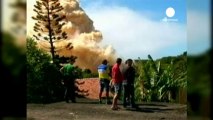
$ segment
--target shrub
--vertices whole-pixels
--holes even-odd
[[[61,79],[61,75],[56,65],[51,63],[50,64],[51,59],[50,55],[41,50],[36,47],[36,41],[35,43],[33,39],[27,39],[27,86],[27,102],[38,103],[48,103],[61,100],[63,99],[63,86],[62,86],[60,81]]]

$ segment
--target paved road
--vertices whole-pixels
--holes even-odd
[[[82,99],[77,99],[77,103],[69,103],[61,102],[43,105],[44,104],[28,104],[27,107],[27,119],[30,120],[186,120],[187,118],[186,105],[177,104],[169,103],[158,103],[154,102],[148,103],[143,103],[139,104],[138,103],[139,107],[138,109],[124,108],[120,104],[121,109],[114,111],[110,109],[111,105],[102,104],[98,104],[98,102],[94,100]]]

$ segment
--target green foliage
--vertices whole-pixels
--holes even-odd
[[[66,64],[70,62],[68,61],[74,61],[78,58],[76,56],[72,56],[68,57],[56,55],[55,58],[55,62],[54,62],[58,69],[59,69],[63,66],[60,64]]]
[[[10,71],[12,76],[15,78],[20,77],[21,74],[20,74],[23,70],[24,68],[25,70],[25,64],[24,64],[26,60],[25,57],[25,49],[21,47],[19,47],[15,44],[14,40],[16,39],[11,35],[12,34],[6,33],[1,34],[3,35],[2,43],[3,45],[1,47],[2,52],[1,59],[1,60],[3,64],[7,69],[8,70]]]
[[[188,105],[187,103],[188,108],[187,110],[189,115],[205,115],[205,117],[208,117],[210,114],[210,110],[209,106],[211,105],[211,99],[210,101],[211,95],[211,77],[210,70],[211,64],[210,66],[211,61],[212,49],[211,49],[206,52],[202,54],[195,56],[188,56],[187,59],[188,66],[187,67],[188,74],[187,89],[187,95]],[[206,109],[205,110],[205,111],[202,110]]]
[[[194,94],[194,93],[204,97],[209,96],[211,91],[210,89],[211,87],[211,81],[209,71],[211,59],[210,56],[210,51],[208,51],[208,52],[199,56],[188,56],[187,63],[188,61],[188,68],[187,66],[188,74],[188,85],[191,86],[187,89],[189,94]]]
[[[136,72],[135,83],[134,87],[135,85],[135,100],[138,101],[142,101],[142,98],[144,98],[144,96],[143,92],[142,92],[144,88],[143,89],[144,85],[143,87],[143,80],[142,82],[143,78],[142,80],[144,74],[142,73],[144,73],[143,64],[144,61],[142,60],[136,60],[135,63],[136,61],[136,66],[135,64]]]
[[[37,48],[36,46],[36,42],[35,42],[31,39],[27,39],[27,102],[42,103],[47,103],[56,101],[64,99],[63,98],[63,88],[60,81],[61,79],[61,75],[56,65],[51,63],[50,64],[51,58],[51,57],[43,51]]]
[[[141,100],[150,101],[172,101],[171,96],[174,100],[177,92],[178,92],[179,88],[185,88],[186,86],[186,81],[187,83],[186,76],[187,72],[186,71],[186,56],[185,54],[177,57],[173,57],[163,58],[159,60],[154,61],[150,55],[148,55],[148,60],[138,60],[136,63],[137,75],[135,84],[136,88],[135,92],[136,94],[136,100],[141,101]]]
[[[98,73],[94,73],[89,69],[85,69],[83,70],[82,71],[82,77],[85,78],[91,78],[98,77]]]
[[[25,104],[26,98],[26,65],[25,67],[26,59],[25,50],[24,46],[17,45],[16,43],[17,39],[10,33],[1,31],[1,58],[1,81],[0,85],[1,91],[1,104],[2,102],[1,109],[1,113],[10,113],[8,114],[1,114],[1,118],[6,119],[13,116],[25,117],[26,116],[25,111],[26,107],[25,109],[26,102]],[[13,96],[15,95],[19,96],[17,97]]]
[[[37,40],[45,40],[49,41],[51,48],[50,46],[50,51],[52,55],[52,59],[55,64],[55,52],[54,41],[59,40],[63,40],[67,39],[67,34],[61,30],[63,26],[66,23],[62,22],[61,22],[64,18],[65,20],[65,15],[61,15],[59,12],[64,9],[63,8],[60,4],[59,0],[37,0],[33,10],[37,13],[37,15],[32,17],[33,19],[37,21],[34,26],[34,31],[38,34],[34,34],[33,37]],[[72,47],[73,46],[70,46],[70,50]]]

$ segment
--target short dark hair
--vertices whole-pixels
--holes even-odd
[[[105,58],[102,62],[102,64],[107,64],[108,62]]]
[[[121,64],[122,60],[121,58],[117,58],[116,63]]]
[[[125,62],[133,62],[133,60],[131,59],[129,59]]]

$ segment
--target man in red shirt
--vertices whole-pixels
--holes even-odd
[[[118,109],[117,102],[119,96],[121,92],[123,78],[122,74],[120,70],[120,66],[122,62],[122,59],[121,58],[117,58],[116,63],[113,67],[112,70],[112,85],[113,83],[115,93],[113,99],[112,108],[111,106],[112,110],[116,110]]]

